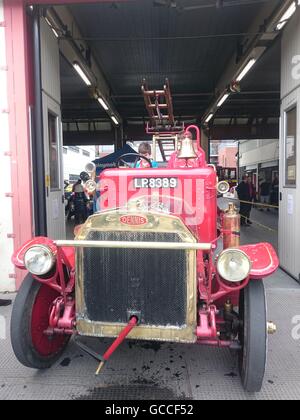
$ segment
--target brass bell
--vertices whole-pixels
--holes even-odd
[[[194,147],[193,140],[187,136],[185,136],[185,138],[181,141],[181,145],[178,154],[178,158],[181,159],[190,159],[197,158],[197,154],[195,151]]]

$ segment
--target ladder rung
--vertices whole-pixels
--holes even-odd
[[[168,107],[168,105],[166,104],[162,104],[154,105],[156,104],[153,104],[149,105],[149,109],[150,108],[156,109],[157,107],[161,109],[167,109]]]
[[[161,90],[156,90],[158,91],[145,91],[144,92],[143,91],[144,95],[151,96],[156,96],[158,95],[165,96],[165,91]]]

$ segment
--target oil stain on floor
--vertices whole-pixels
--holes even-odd
[[[191,399],[184,395],[176,395],[171,389],[165,388],[160,387],[155,385],[149,385],[142,383],[143,384],[120,385],[108,385],[100,387],[96,387],[92,389],[88,390],[86,394],[72,399],[77,400],[164,400],[168,401],[183,400],[189,400]]]

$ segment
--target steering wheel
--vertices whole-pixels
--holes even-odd
[[[137,168],[137,164],[141,159],[146,161],[150,166],[150,168],[154,168],[153,167],[151,160],[140,154],[130,153],[126,154],[124,154],[117,159],[116,164],[117,168],[120,168],[121,163],[122,164],[129,168],[132,168],[132,164],[125,161],[124,159],[127,157],[136,157],[136,158],[133,164],[133,168]]]

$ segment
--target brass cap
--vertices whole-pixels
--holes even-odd
[[[224,306],[225,312],[230,313],[233,311],[233,305],[231,301],[232,300],[227,300]]]
[[[237,208],[234,203],[230,202],[228,206],[228,210],[227,208],[226,213],[235,214],[239,213],[238,212]]]
[[[274,322],[270,321],[268,322],[267,323],[267,331],[269,335],[272,335],[276,333],[277,331],[277,326]]]

